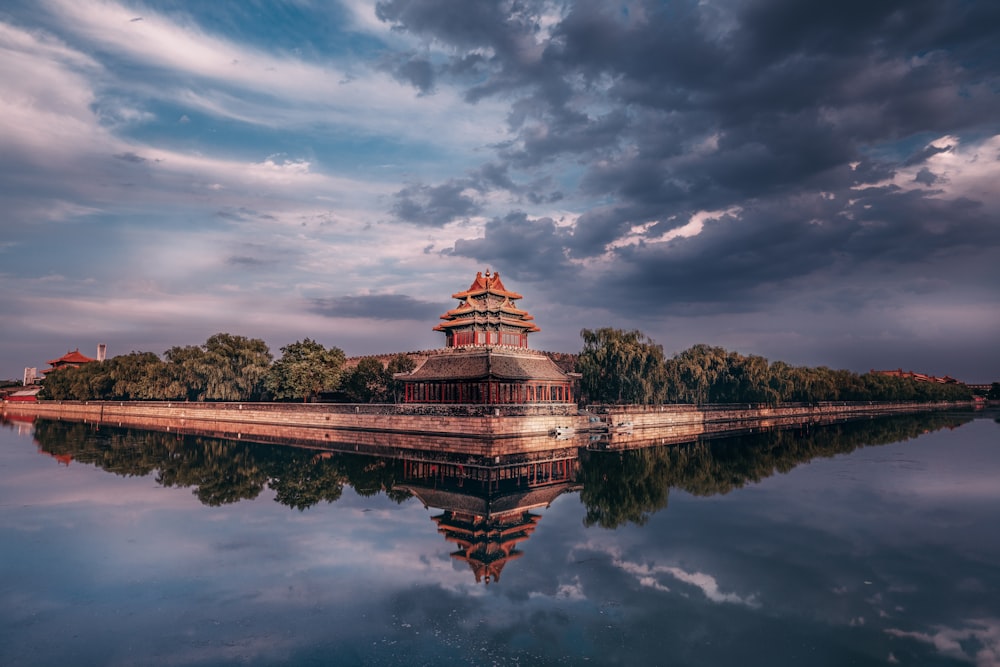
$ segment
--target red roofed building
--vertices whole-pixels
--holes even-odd
[[[499,273],[490,274],[488,270],[485,275],[479,272],[469,289],[453,294],[452,298],[460,300],[460,305],[440,316],[444,322],[436,326],[433,330],[445,332],[447,340],[446,347],[499,345],[520,348],[527,348],[527,333],[540,331],[530,314],[516,307],[515,302],[523,298],[520,294],[507,290],[501,281]]]
[[[446,346],[442,353],[433,355],[413,372],[395,376],[405,384],[405,403],[471,403],[475,404],[570,403],[573,399],[573,377],[563,371],[545,354],[528,349],[528,334],[540,330],[530,314],[514,304],[523,297],[503,286],[499,273],[478,272],[469,289],[451,295],[460,302],[456,307],[441,315],[442,322],[433,328],[446,334]]]
[[[79,352],[78,347],[76,350],[69,352],[57,359],[46,361],[51,367],[42,372],[44,374],[67,367],[78,367],[84,364],[96,361],[95,359],[86,356]]]
[[[906,378],[920,382],[928,382],[940,384],[959,384],[958,380],[954,379],[949,376],[938,377],[911,371],[903,371],[901,368],[893,370],[876,370],[872,369],[870,373],[887,376]]]

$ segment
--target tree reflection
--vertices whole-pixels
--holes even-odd
[[[739,436],[682,445],[670,445],[618,452],[585,451],[581,455],[578,480],[582,485],[580,499],[586,508],[585,525],[612,528],[628,523],[643,525],[652,514],[667,507],[670,487],[677,488],[697,496],[724,494],[779,473],[784,473],[815,458],[847,453],[864,446],[883,445],[910,439],[934,430],[955,428],[972,420],[972,416],[953,413],[932,413],[879,418],[868,421],[854,421],[814,428],[802,428]]]
[[[142,476],[154,474],[157,482],[165,487],[192,487],[196,496],[205,505],[216,506],[257,498],[266,487],[274,491],[276,502],[302,511],[321,502],[333,503],[340,498],[346,483],[363,495],[384,492],[396,502],[403,502],[410,495],[393,489],[399,465],[390,460],[374,465],[371,457],[323,452],[303,448],[246,443],[218,438],[109,427],[81,423],[37,420],[34,435],[40,451],[53,456],[66,457],[123,476]]]
[[[82,462],[122,476],[153,476],[162,486],[190,488],[203,504],[217,506],[255,498],[269,488],[278,503],[300,510],[340,499],[346,484],[364,498],[384,494],[394,502],[403,503],[417,487],[493,502],[495,493],[516,494],[551,483],[572,483],[586,509],[585,525],[612,528],[628,523],[643,525],[656,512],[667,508],[671,487],[699,496],[724,494],[816,458],[846,453],[863,446],[889,444],[943,428],[954,428],[973,419],[973,415],[937,412],[848,422],[822,427],[807,427],[677,445],[667,445],[617,452],[562,449],[539,453],[535,462],[519,461],[477,466],[474,475],[469,467],[455,463],[419,464],[435,452],[414,452],[394,458],[302,448],[289,445],[268,445],[211,437],[102,426],[76,422],[36,420],[34,434],[40,450],[61,460]],[[537,463],[545,456],[558,452],[559,463]]]

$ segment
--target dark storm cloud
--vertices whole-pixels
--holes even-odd
[[[426,59],[412,54],[405,54],[383,65],[383,69],[389,72],[399,81],[411,85],[424,95],[433,91],[435,80],[434,66]]]
[[[244,207],[230,208],[215,212],[218,217],[236,222],[255,220],[276,220],[275,216]]]
[[[517,184],[511,177],[508,163],[503,161],[487,162],[462,178],[454,178],[441,185],[431,186],[420,184],[411,184],[396,193],[392,212],[398,219],[424,226],[442,226],[452,221],[464,219],[482,212],[484,206],[473,197],[491,191],[506,191],[516,196],[539,200],[544,197],[536,193],[548,180],[539,179],[526,184]],[[561,192],[545,193],[546,201],[556,201],[562,197]]]
[[[334,318],[360,318],[386,320],[433,320],[439,313],[442,305],[418,300],[405,295],[383,294],[381,295],[351,296],[328,298],[315,298],[310,301],[310,310],[324,316]]]
[[[472,185],[469,181],[456,179],[439,186],[430,186],[415,184],[407,187],[395,194],[396,201],[392,208],[392,213],[402,220],[423,226],[442,226],[452,221],[466,218],[481,211],[481,205],[465,192]]]
[[[535,274],[567,272],[569,260],[600,256],[638,225],[647,230],[639,243],[614,250],[619,295],[608,301],[622,308],[635,295],[654,296],[648,285],[668,285],[671,289],[655,292],[657,303],[701,300],[743,308],[751,297],[821,271],[842,271],[874,261],[909,264],[975,239],[983,247],[998,247],[994,226],[980,203],[941,190],[941,175],[926,167],[912,178],[922,191],[907,193],[891,187],[857,190],[954,148],[927,145],[944,134],[974,139],[1000,131],[1000,3],[912,0],[815,4],[789,0],[753,0],[741,3],[707,2],[570,3],[546,33],[542,14],[552,7],[544,2],[469,2],[458,12],[444,0],[393,0],[377,4],[377,15],[397,29],[443,44],[454,55],[440,73],[454,78],[472,101],[491,95],[511,99],[509,121],[515,139],[496,149],[505,167],[498,178],[475,180],[485,199],[489,189],[511,191],[515,168],[530,172],[571,159],[585,166],[577,192],[602,205],[583,212],[572,231],[515,213],[493,219],[482,239],[456,241],[455,254],[534,267]],[[734,209],[739,212],[706,226],[702,236],[655,243],[664,232],[686,224],[694,212]],[[431,204],[421,206],[404,190],[394,211],[399,218],[427,225]],[[465,210],[456,214],[446,204],[437,220],[467,214],[473,207],[448,184],[441,186]],[[536,186],[524,193],[528,202],[543,202],[550,195]],[[509,239],[530,240],[521,256]],[[565,183],[551,183],[552,195],[565,192]],[[434,186],[420,186],[429,203]]]
[[[450,253],[488,262],[496,266],[504,267],[505,272],[521,280],[532,280],[565,279],[571,275],[572,268],[566,262],[565,241],[566,231],[549,218],[530,220],[524,213],[514,212],[501,219],[494,219],[486,224],[484,237],[477,239],[458,239]]]
[[[819,271],[830,269],[838,256],[830,249],[843,246],[858,227],[856,223],[845,222],[839,225],[801,224],[802,219],[823,210],[827,202],[813,199],[791,208],[764,207],[744,211],[740,217],[726,215],[704,222],[704,231],[697,236],[656,243],[629,245],[616,250],[620,270],[606,282],[607,298],[621,308],[632,308],[643,303],[674,310],[679,306],[697,306],[703,313],[730,309],[750,310],[777,296],[781,287]]]
[[[936,175],[926,167],[923,167],[914,178],[915,181],[927,186],[933,185],[938,179]]]
[[[890,188],[862,194],[849,206],[823,197],[786,199],[745,209],[740,214],[705,221],[703,232],[694,237],[624,246],[615,250],[619,269],[604,283],[607,301],[623,309],[652,305],[676,311],[678,306],[693,307],[702,312],[759,309],[793,291],[808,293],[818,285],[840,285],[843,309],[856,309],[879,292],[879,275],[891,267],[912,273],[913,280],[937,279],[943,285],[949,278],[935,276],[933,266],[945,266],[959,256],[974,256],[975,248],[1000,246],[1000,232],[980,203],[966,199],[947,200],[934,197],[934,192],[900,191]]]
[[[929,145],[916,152],[905,160],[901,165],[906,167],[924,163],[930,158],[936,155],[943,153],[951,152],[954,147],[950,145],[944,146],[939,146]]]
[[[115,158],[123,161],[138,164],[146,162],[146,158],[144,158],[132,152],[125,152],[118,154],[114,155]]]
[[[250,256],[231,256],[226,259],[226,264],[232,266],[250,268],[257,268],[273,264],[273,260],[266,260]]]

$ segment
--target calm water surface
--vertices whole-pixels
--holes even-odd
[[[502,487],[489,500],[495,515],[490,526],[469,517],[487,501],[483,485],[445,476],[439,468],[394,460],[207,439],[52,422],[0,427],[0,665],[636,665],[1000,665],[1000,427],[993,412],[888,419],[625,453],[584,452],[557,476]]]

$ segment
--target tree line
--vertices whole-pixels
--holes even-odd
[[[204,345],[175,346],[165,352],[163,358],[151,352],[134,352],[79,366],[51,371],[45,377],[41,397],[56,400],[152,400],[207,401],[314,400],[323,392],[335,392],[344,400],[355,402],[392,402],[398,399],[402,385],[393,378],[394,373],[411,371],[415,364],[408,356],[399,353],[385,364],[375,358],[364,358],[353,368],[347,368],[346,357],[341,348],[329,347],[307,338],[281,348],[281,357],[276,360],[263,340],[220,332],[208,338]]]
[[[735,403],[777,404],[791,402],[858,401],[962,401],[971,399],[971,391],[965,384],[940,384],[872,373],[859,374],[845,370],[835,370],[824,367],[796,367],[780,361],[770,362],[765,357],[742,354],[703,344],[696,345],[669,358],[664,355],[662,347],[640,331],[604,328],[595,330],[582,329],[583,348],[577,360],[577,369],[581,374],[581,395],[586,402],[633,404],[683,403],[690,404]]]
[[[314,400],[322,393],[349,402],[398,402],[403,386],[393,375],[412,370],[416,363],[406,354],[397,354],[386,362],[367,356],[350,369],[343,351],[307,338],[281,348],[281,356],[275,361],[265,341],[221,332],[208,338],[204,345],[172,346],[162,357],[150,352],[134,352],[78,367],[50,371],[44,380],[42,398],[61,400],[152,400],[207,401]],[[604,328],[582,331],[583,347],[576,360],[576,369],[581,375],[581,398],[586,402],[629,404],[685,403],[690,404],[737,403],[771,404],[834,401],[960,401],[972,399],[967,385],[920,382],[906,378],[817,367],[799,367],[700,343],[667,359],[661,346],[641,332]]]

